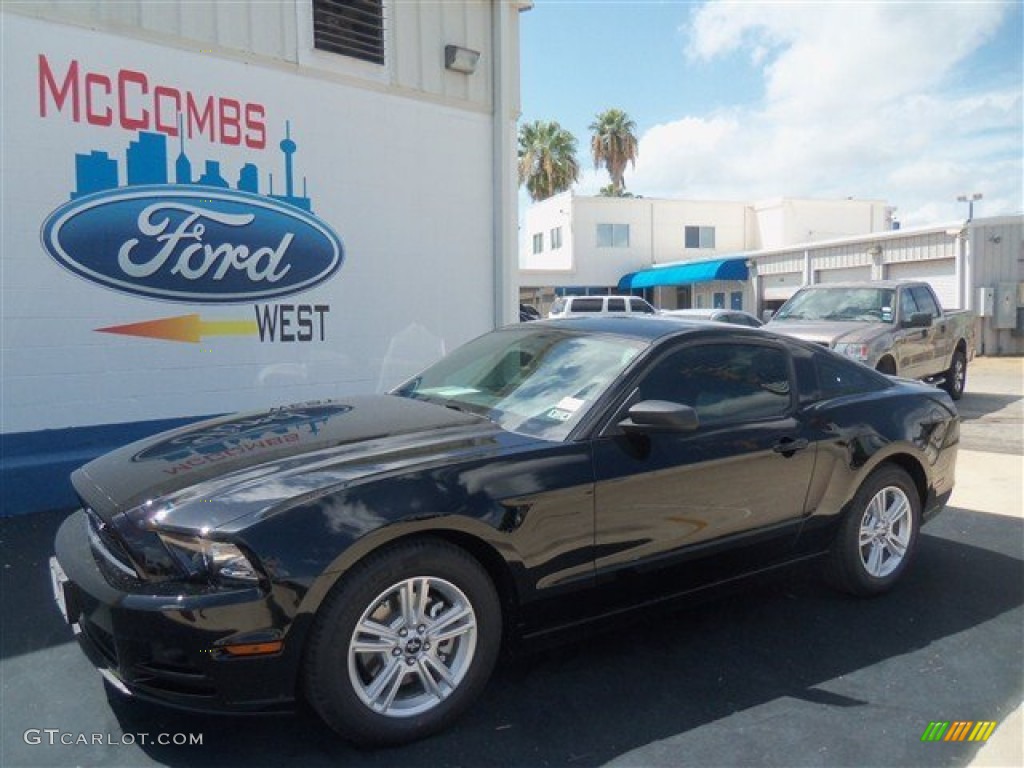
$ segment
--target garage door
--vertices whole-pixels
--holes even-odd
[[[890,279],[906,279],[921,280],[929,283],[935,292],[944,308],[954,309],[958,308],[957,291],[957,284],[955,270],[955,263],[953,259],[934,260],[887,264],[887,274]]]
[[[869,281],[871,278],[871,267],[868,266],[821,270],[816,271],[816,278],[818,283],[831,283],[849,281]]]
[[[801,272],[772,274],[760,276],[762,291],[763,300],[776,301],[786,300],[796,292],[803,284],[803,277]]]

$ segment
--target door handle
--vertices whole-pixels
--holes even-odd
[[[781,454],[788,459],[797,452],[806,449],[809,445],[809,440],[802,438],[791,438],[787,437],[781,439],[773,446],[772,450],[777,453]]]

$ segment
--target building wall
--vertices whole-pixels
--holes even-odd
[[[1009,216],[909,230],[895,231],[749,254],[754,266],[751,280],[752,302],[758,313],[774,309],[803,285],[843,280],[910,279],[928,281],[946,309],[964,309],[977,313],[977,351],[983,354],[1024,354],[1024,216]]]
[[[11,489],[10,468],[42,468],[46,484],[54,478],[47,452],[70,445],[76,464],[148,425],[276,404],[386,390],[459,344],[514,316],[515,123],[518,113],[518,8],[514,3],[388,3],[387,66],[378,67],[313,50],[307,2],[182,3],[5,3],[0,13],[3,82],[2,267],[0,341],[3,375],[0,479]],[[449,42],[481,50],[480,68],[472,75],[445,71],[442,51]]]
[[[493,96],[492,56],[482,56],[476,76],[469,78],[443,67],[444,45],[450,43],[485,52],[491,48],[491,2],[484,0],[460,2],[407,2],[384,0],[387,45],[394,53],[383,68],[317,50],[305,42],[312,39],[312,3],[308,0],[274,0],[270,2],[224,2],[220,0],[119,0],[5,0],[4,9],[43,19],[74,24],[201,51],[301,66],[305,72],[332,78],[358,80],[364,88],[374,83],[393,91],[405,91],[488,109]]]
[[[891,211],[883,201],[780,199],[766,202],[669,200],[649,198],[616,198],[576,196],[568,192],[529,206],[520,243],[520,284],[525,288],[615,285],[623,275],[659,264],[694,261],[818,240],[833,239],[837,236],[881,231],[891,224]],[[537,255],[532,252],[533,234],[546,233],[558,222],[572,232],[572,246],[556,253],[547,249]],[[598,223],[629,224],[630,232],[629,248],[597,248],[595,234]],[[710,227],[714,229],[714,247],[686,247],[685,227]]]
[[[832,240],[842,236],[892,230],[892,209],[882,200],[825,200],[785,198],[754,203],[752,207],[756,224],[755,232],[747,247],[751,249],[768,249],[779,248],[792,243],[805,243]]]
[[[1024,216],[1008,216],[974,221],[968,228],[968,258],[971,289],[966,296],[968,306],[983,316],[980,323],[979,350],[986,354],[999,355],[1024,355]],[[982,303],[981,291],[990,292],[989,301]]]

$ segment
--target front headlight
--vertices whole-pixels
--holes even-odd
[[[250,585],[259,581],[259,574],[248,558],[236,545],[226,542],[214,541],[201,536],[193,536],[157,531],[157,535],[167,550],[176,560],[189,577],[208,578],[216,581],[233,582]]]
[[[866,362],[870,356],[870,350],[869,345],[857,343],[838,343],[835,348],[837,352],[852,359],[862,362]]]

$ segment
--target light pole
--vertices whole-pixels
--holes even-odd
[[[968,216],[967,221],[970,222],[973,220],[974,212],[974,202],[983,198],[983,194],[978,192],[967,195],[961,195],[956,198],[958,202],[968,202]]]

